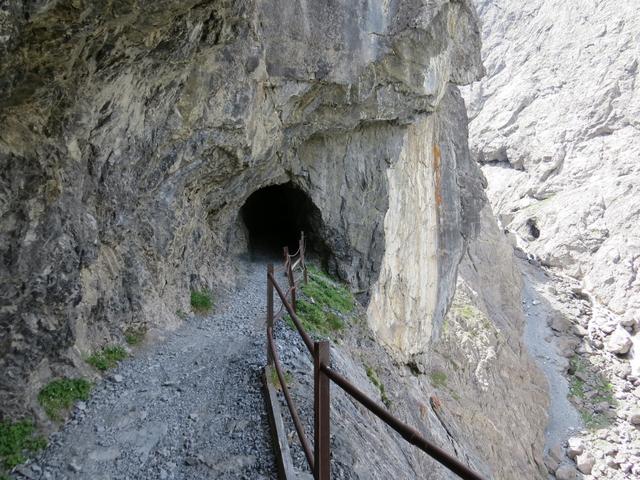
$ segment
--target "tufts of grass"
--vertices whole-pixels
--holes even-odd
[[[316,303],[311,303],[305,300],[299,300],[297,303],[297,315],[301,322],[304,329],[312,333],[316,333],[322,335],[328,335],[334,332],[342,330],[345,325],[342,319],[333,312],[326,312]],[[286,321],[289,326],[295,328],[291,319],[287,316]]]
[[[119,346],[107,346],[100,351],[93,354],[85,361],[100,371],[105,371],[117,366],[118,362],[126,358],[127,354],[123,347]]]
[[[129,327],[124,331],[125,339],[128,344],[132,346],[140,344],[144,339],[147,333],[147,327],[144,325],[134,327]]]
[[[302,286],[302,292],[316,303],[343,314],[350,313],[354,307],[354,299],[352,294],[346,287],[335,282],[314,266],[308,266],[308,272],[309,280],[308,284]]]
[[[206,290],[200,291],[192,291],[190,299],[192,310],[196,313],[203,314],[207,313],[211,311],[213,307],[213,302],[212,297],[210,292]]]
[[[378,389],[380,393],[380,397],[382,401],[387,408],[390,408],[391,402],[386,393],[384,385],[379,377],[377,373],[372,367],[365,365],[365,368],[367,376],[373,385]]]
[[[584,382],[576,377],[572,377],[570,381],[569,388],[570,395],[579,398],[584,398],[585,394],[584,386]]]
[[[278,390],[282,389],[275,367],[270,367],[269,379],[272,385]],[[293,380],[293,376],[290,371],[285,371],[284,376],[285,383],[287,387],[292,384]]]
[[[176,314],[180,319],[184,321],[188,318],[188,314],[184,311],[180,309],[179,308],[176,312]]]
[[[315,267],[309,266],[309,282],[301,286],[301,295],[297,302],[297,315],[305,329],[311,333],[327,336],[345,328],[345,322],[342,316],[350,313],[354,310],[355,302],[353,296],[346,287],[335,282]],[[296,329],[291,319],[285,315],[285,321],[292,328]]]
[[[439,371],[435,371],[430,373],[431,380],[434,387],[438,388],[442,388],[446,386],[447,380],[447,375],[443,372]]]
[[[46,447],[47,443],[44,437],[36,434],[34,424],[28,420],[23,420],[15,422],[0,422],[0,456],[1,468],[9,470],[26,461],[27,456],[40,450]],[[4,478],[8,478],[0,472],[0,479]]]
[[[90,391],[92,387],[91,383],[83,379],[75,379],[63,378],[51,382],[40,391],[38,396],[38,400],[40,404],[51,419],[57,421],[61,421],[64,415],[73,405],[75,401],[88,399]]]

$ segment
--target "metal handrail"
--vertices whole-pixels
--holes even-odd
[[[282,391],[307,460],[313,472],[315,480],[328,480],[330,476],[330,435],[329,412],[330,405],[329,380],[336,384],[344,391],[397,432],[408,442],[425,452],[435,460],[465,480],[485,480],[481,476],[459,460],[428,440],[416,429],[403,422],[359,389],[347,379],[329,366],[329,356],[330,352],[329,341],[314,342],[305,330],[296,314],[296,281],[293,274],[293,267],[303,266],[303,282],[307,283],[307,270],[304,258],[304,234],[301,235],[299,252],[300,258],[292,264],[287,246],[284,250],[285,263],[284,267],[289,284],[286,294],[278,284],[275,278],[273,265],[269,265],[267,275],[267,351],[269,363],[273,363],[281,385]],[[285,382],[284,375],[273,337],[273,327],[276,317],[273,312],[273,288],[277,292],[283,305],[293,322],[305,345],[314,359],[314,445],[313,454],[296,408]],[[291,304],[286,296],[291,292]],[[282,307],[276,316],[280,318]]]

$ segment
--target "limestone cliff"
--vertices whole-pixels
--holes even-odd
[[[0,410],[7,417],[36,409],[35,393],[49,378],[87,369],[83,360],[94,348],[121,337],[126,326],[143,324],[156,329],[172,328],[181,321],[177,312],[188,309],[189,290],[206,287],[214,291],[233,286],[235,258],[246,253],[252,236],[241,209],[250,196],[265,186],[284,185],[304,198],[301,225],[308,235],[309,246],[331,272],[351,285],[367,308],[369,326],[391,354],[389,362],[410,363],[423,372],[434,366],[447,341],[445,318],[455,295],[460,261],[466,273],[486,267],[496,243],[475,244],[484,235],[497,239],[483,192],[484,179],[468,154],[465,109],[457,88],[482,76],[476,12],[468,0],[307,1],[275,0],[206,1],[186,0],[95,2],[76,0],[28,2],[13,0],[0,13],[0,252],[2,256],[0,303]],[[460,412],[461,433],[448,438],[466,452],[482,440],[487,424],[499,431],[492,441],[505,443],[469,454],[500,479],[518,471],[535,475],[542,428],[521,403],[530,389],[539,404],[545,403],[537,379],[520,347],[517,292],[506,289],[504,294],[482,292],[473,300],[501,333],[489,339],[496,359],[476,357],[485,344],[473,342],[460,358],[464,372],[475,371],[479,382],[461,386],[459,413],[480,387],[486,395],[469,418]],[[517,455],[506,462],[501,457],[522,428],[531,428],[516,440]],[[425,393],[428,377],[424,375],[409,386],[417,397]],[[499,414],[513,398],[520,414]],[[480,265],[471,258],[467,246],[486,255]],[[498,263],[509,273],[511,256]],[[486,394],[487,385],[502,394]],[[503,303],[512,309],[500,315]],[[423,469],[432,465],[418,458]]]
[[[594,324],[601,326],[620,322],[627,327],[636,324],[640,314],[640,282],[637,275],[640,259],[640,232],[637,219],[640,208],[640,172],[637,159],[640,154],[640,95],[637,81],[638,75],[640,18],[636,1],[588,1],[579,3],[537,0],[533,2],[476,0],[483,26],[483,54],[488,76],[468,90],[471,148],[489,181],[489,197],[504,227],[514,234],[516,243],[547,266],[556,268],[582,282],[584,290],[594,299]]]
[[[0,118],[2,293],[2,378],[0,403],[5,411],[22,410],[24,390],[73,368],[83,368],[82,357],[132,323],[167,328],[179,323],[175,311],[187,308],[188,289],[205,286],[214,289],[233,283],[232,255],[246,251],[247,236],[238,212],[248,196],[260,187],[288,182],[307,194],[321,213],[308,233],[332,271],[358,289],[366,291],[392,266],[384,244],[396,241],[389,208],[397,209],[402,192],[410,190],[407,173],[428,161],[431,169],[416,173],[422,186],[431,181],[439,193],[438,222],[429,224],[430,255],[448,253],[425,270],[435,280],[436,304],[421,303],[407,312],[419,315],[406,330],[419,340],[398,342],[401,351],[419,351],[442,318],[455,286],[455,269],[463,250],[462,230],[473,228],[475,211],[460,211],[461,192],[454,164],[447,160],[449,145],[437,146],[429,113],[436,109],[451,84],[467,83],[482,73],[474,9],[465,1],[318,2],[262,1],[164,1],[150,4],[134,1],[111,3],[72,1],[31,3],[13,2],[2,13],[2,48]],[[432,195],[424,195],[413,221],[436,219]],[[373,305],[388,302],[396,287],[382,283],[376,290]],[[420,285],[414,280],[405,292],[417,298]],[[371,317],[374,327],[382,323],[383,308]],[[395,337],[381,330],[380,340],[392,344]],[[444,160],[427,158],[440,147]],[[403,211],[411,217],[413,206]]]

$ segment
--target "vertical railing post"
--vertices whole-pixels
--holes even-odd
[[[284,247],[285,262],[286,274],[288,276],[288,280],[291,291],[291,305],[294,311],[297,312],[296,297],[296,289],[295,282],[293,274],[291,258],[289,256],[289,252],[288,247]]]
[[[299,247],[301,254],[301,263],[303,270],[304,283],[307,284],[308,282],[308,277],[306,264],[305,259],[305,248],[304,235],[304,231],[301,231],[301,235]]]
[[[329,365],[330,361],[330,346],[328,340],[314,343],[314,480],[330,480],[330,380],[322,370],[321,365]]]
[[[273,264],[269,263],[267,270],[268,273],[267,278],[267,331],[274,326],[274,307],[273,303],[274,297],[274,288],[270,278],[269,274],[273,275],[274,271]],[[273,365],[273,360],[272,355],[269,346],[269,342],[267,338],[267,361],[268,365]]]

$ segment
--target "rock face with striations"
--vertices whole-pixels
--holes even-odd
[[[640,318],[640,227],[637,220],[640,209],[640,89],[638,84],[640,19],[636,0],[571,2],[534,0],[530,2],[475,0],[483,25],[483,53],[487,76],[466,91],[470,118],[470,142],[473,155],[481,162],[489,183],[488,194],[502,225],[515,235],[518,245],[546,264],[583,281],[584,289],[594,300],[594,315],[599,323],[620,322],[631,330]]]
[[[466,1],[333,2],[245,1],[166,1],[149,4],[130,0],[115,5],[78,1],[28,3],[11,2],[0,18],[2,47],[0,118],[0,230],[2,254],[2,399],[5,411],[20,410],[25,389],[82,364],[81,357],[135,322],[169,328],[178,322],[175,311],[187,308],[189,288],[219,288],[233,281],[233,255],[246,250],[246,229],[238,212],[249,195],[265,185],[290,183],[307,195],[320,212],[309,232],[331,270],[360,290],[373,289],[370,321],[382,340],[402,352],[423,352],[455,289],[455,268],[463,252],[463,236],[474,230],[476,210],[463,206],[482,196],[478,177],[466,174],[452,148],[467,138],[456,137],[449,124],[435,122],[430,115],[447,95],[452,113],[464,108],[454,87],[478,78],[482,71],[475,11]],[[412,271],[393,273],[396,243],[425,266],[422,278]],[[389,298],[402,294],[416,298],[424,278],[428,278],[430,295],[417,303],[405,299],[391,306]]]
[[[153,328],[172,328],[179,323],[178,311],[187,309],[190,289],[220,289],[233,285],[235,257],[246,252],[251,234],[240,211],[250,195],[265,186],[285,184],[303,194],[310,204],[304,224],[311,247],[331,271],[363,294],[369,325],[394,358],[428,368],[434,348],[441,344],[444,321],[456,291],[458,265],[481,231],[495,233],[483,191],[484,179],[468,154],[465,107],[457,88],[483,75],[476,13],[469,0],[297,1],[290,0],[107,2],[76,0],[29,2],[13,1],[0,13],[0,250],[2,257],[0,304],[0,403],[3,416],[36,409],[35,392],[52,377],[73,374],[86,368],[82,359],[94,349],[121,337],[127,325],[145,324]],[[540,413],[516,405],[522,422],[490,405],[478,405],[468,423],[459,442],[482,441],[485,425],[505,431],[506,439],[517,438],[517,458],[502,464],[503,447],[480,449],[491,470],[506,478],[514,471],[536,472],[535,448],[541,449]],[[518,311],[499,327],[504,336],[489,339],[498,355],[477,357],[485,345],[473,343],[460,357],[465,368],[488,374],[476,384],[462,387],[472,402],[474,389],[498,383],[503,363],[519,359],[511,388],[492,398],[506,409],[510,398],[525,398],[529,383],[544,393],[520,348]],[[501,301],[481,306],[492,318]],[[478,248],[490,259],[490,243]],[[509,269],[511,257],[497,262]],[[519,302],[513,291],[507,303]]]

